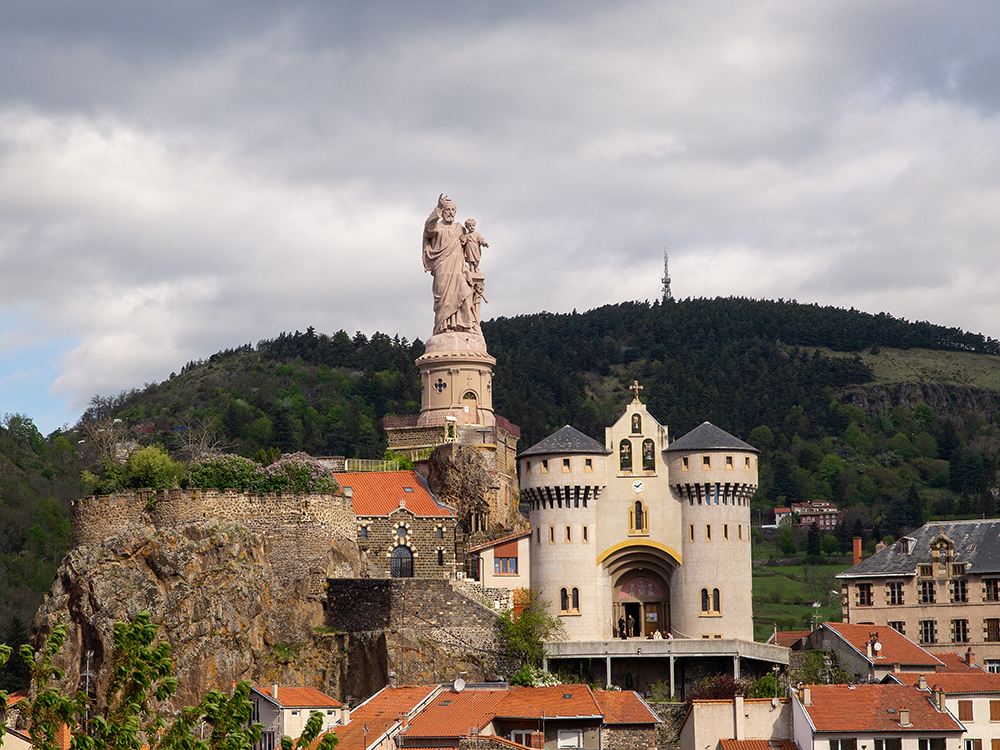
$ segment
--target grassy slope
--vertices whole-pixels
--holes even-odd
[[[867,351],[860,353],[861,360],[873,370],[875,378],[873,382],[878,384],[913,383],[937,383],[1000,391],[1000,357],[965,352],[916,349],[909,350],[882,348],[877,355],[872,355]],[[827,356],[843,356],[843,353],[820,347],[819,351]]]

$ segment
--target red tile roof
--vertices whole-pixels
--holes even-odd
[[[26,688],[14,692],[8,693],[6,703],[8,708],[27,698],[28,689]]]
[[[285,708],[338,708],[342,706],[340,702],[312,687],[287,687],[279,685],[277,703]],[[262,695],[273,700],[271,692],[271,686],[256,685],[252,688]]]
[[[937,672],[923,674],[928,689],[938,685],[947,694],[972,693],[1000,693],[1000,674],[989,673],[982,670],[969,670],[965,672]],[[919,674],[908,673],[894,675],[908,685],[915,686],[919,684]]]
[[[384,516],[399,508],[401,500],[405,500],[406,508],[418,516],[454,516],[456,511],[448,507],[437,503],[413,470],[408,471],[335,473],[336,481],[343,487],[350,487],[353,492],[353,507],[357,516]]]
[[[968,664],[965,659],[965,655],[961,654],[944,652],[935,654],[938,660],[942,662],[944,666],[942,671],[947,672],[960,672],[973,671],[980,672],[984,671],[980,667]]]
[[[766,643],[771,643],[788,648],[790,648],[797,642],[803,638],[810,635],[812,632],[807,630],[803,631],[779,631],[771,636]]]
[[[645,702],[633,691],[595,691],[593,695],[603,714],[606,724],[628,724],[659,723],[659,718]]]
[[[406,738],[429,738],[460,737],[468,735],[471,728],[481,729],[497,715],[497,708],[507,697],[507,690],[482,690],[470,689],[459,693],[446,689],[434,698],[411,722],[405,733]]]
[[[479,545],[470,549],[469,552],[474,552],[490,548],[509,541],[531,536],[531,530],[526,531],[513,534]]]
[[[559,685],[557,686],[528,688],[523,686],[509,689],[507,698],[497,712],[498,716],[513,718],[540,718],[571,717],[575,718],[601,716],[601,711],[588,685]]]
[[[829,622],[822,625],[838,634],[841,638],[858,650],[862,655],[866,655],[866,644],[871,633],[878,633],[881,649],[873,660],[876,665],[889,665],[893,664],[910,665],[929,665],[934,668],[941,664],[940,660],[914,643],[892,628],[879,626]]]
[[[721,750],[798,750],[796,743],[790,739],[779,739],[765,740],[761,739],[749,740],[721,739],[720,742]]]
[[[824,733],[836,732],[853,733],[916,731],[962,731],[962,727],[948,712],[939,712],[932,703],[928,693],[909,686],[889,684],[861,684],[853,686],[841,685],[809,685],[812,705],[804,706],[817,732]],[[910,727],[900,727],[900,708],[907,708],[910,713]]]
[[[401,714],[411,714],[414,709],[439,689],[439,685],[413,685],[393,688],[389,687],[384,688],[351,711],[350,723],[335,728],[338,739],[338,750],[364,750],[373,743],[393,725],[398,722]]]

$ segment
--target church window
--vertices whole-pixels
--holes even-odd
[[[366,539],[368,538],[368,526],[361,526],[359,529],[359,538]]]
[[[709,592],[707,588],[703,588],[701,591],[701,611],[704,613],[708,613],[710,610],[710,603]]]
[[[724,524],[723,529],[723,535],[724,541],[729,541],[729,533],[728,524]]]
[[[566,542],[569,543],[572,541],[571,534],[571,526],[567,525],[565,528]]]
[[[569,597],[568,592],[566,588],[561,588],[560,593],[560,611],[564,613],[569,611]]]
[[[405,539],[409,530],[404,526],[399,526],[396,530],[397,536],[401,539]]]
[[[589,527],[585,525],[582,528],[582,539],[583,543],[589,543]]]
[[[711,456],[702,456],[702,464],[703,470],[711,470]]]
[[[688,471],[689,469],[689,458],[685,456],[681,458],[682,464],[682,470],[684,471]]]
[[[646,438],[642,444],[642,455],[643,471],[655,471],[655,445],[653,440]]]
[[[726,470],[734,470],[734,456],[725,456],[725,466]]]
[[[648,514],[642,502],[637,500],[629,510],[629,532],[642,534],[649,532],[649,521]]]
[[[712,532],[710,524],[706,524],[705,533],[706,541],[711,542],[712,540]]]
[[[443,539],[444,537],[444,531],[443,527],[438,526],[436,529],[436,538],[439,539]]]
[[[632,434],[642,434],[641,417],[638,413],[633,414],[631,420]]]
[[[438,563],[436,563],[440,566],[444,566],[444,554],[443,550],[438,549],[437,552]]]
[[[570,462],[570,458],[563,458],[562,461],[562,473],[569,473],[571,469]]]
[[[589,458],[584,460],[584,468],[585,472],[593,472],[593,460]]]
[[[694,543],[695,539],[695,527],[692,523],[690,526],[689,524],[689,541]]]
[[[623,439],[620,443],[619,449],[620,471],[631,471],[632,467],[632,450],[631,441],[627,439]]]
[[[714,588],[712,596],[713,612],[721,614],[721,598],[720,591],[718,588]]]
[[[541,528],[537,528],[539,529],[536,529],[536,544],[540,544],[541,542]]]
[[[742,525],[740,523],[738,526],[738,541],[743,541],[742,529]]]
[[[580,597],[578,588],[574,587],[572,590],[571,599],[572,597],[572,609],[577,612],[579,611],[580,607]]]

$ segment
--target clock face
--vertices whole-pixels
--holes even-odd
[[[644,482],[641,480],[636,480],[631,483],[631,488],[634,493],[639,493],[643,492],[644,488]]]

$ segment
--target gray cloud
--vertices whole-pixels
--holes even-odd
[[[419,264],[419,226],[441,191],[448,192],[487,237],[488,316],[589,308],[610,302],[657,297],[663,249],[670,251],[675,293],[683,296],[748,295],[834,304],[963,327],[1000,338],[996,198],[1000,183],[996,8],[990,3],[731,2],[392,3],[248,2],[237,13],[220,3],[129,3],[89,0],[63,4],[7,3],[0,26],[0,314],[18,312],[0,338],[6,360],[57,340],[63,342],[51,393],[71,420],[90,396],[163,378],[189,359],[305,326],[427,337],[431,322],[428,281]]]

